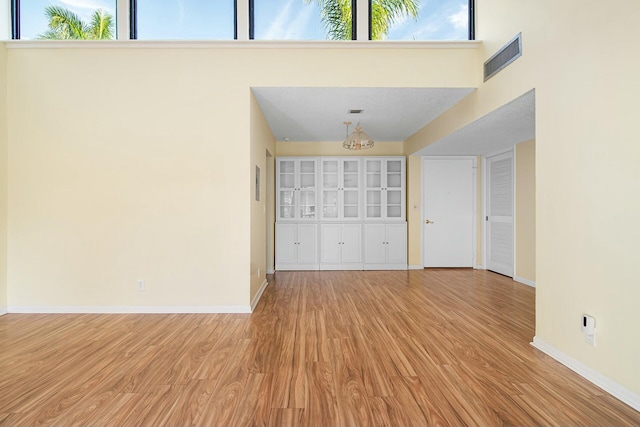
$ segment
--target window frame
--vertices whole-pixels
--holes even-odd
[[[20,40],[20,0],[11,0],[10,6],[11,20],[11,36],[12,40]]]

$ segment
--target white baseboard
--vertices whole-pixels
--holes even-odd
[[[475,265],[474,264],[473,269],[478,270],[483,270],[486,268],[482,265]]]
[[[8,312],[7,307],[0,307],[0,316],[3,315],[8,314]]]
[[[408,270],[422,270],[425,268],[421,265],[409,265],[408,268]]]
[[[199,313],[205,314],[228,313],[252,313],[250,306],[235,305],[233,306],[11,306],[7,307],[8,313],[41,314],[176,314]]]
[[[253,298],[251,302],[251,312],[253,312],[259,301],[264,291],[268,285],[268,283],[266,279],[264,281]]]
[[[275,269],[268,269],[270,268],[266,269],[266,274],[269,274],[270,275],[275,273]]]
[[[517,276],[513,275],[513,280],[518,282],[535,288],[535,281],[534,281]]]
[[[533,341],[531,345],[548,355],[569,368],[613,396],[634,409],[640,412],[640,396],[622,386],[609,378],[551,346],[538,337],[534,337]]]

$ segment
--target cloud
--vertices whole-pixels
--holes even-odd
[[[299,0],[289,0],[280,8],[278,13],[262,36],[258,36],[262,39],[267,40],[292,40],[305,38],[315,14],[320,15],[313,4],[304,4]]]
[[[185,7],[184,2],[183,0],[179,0],[178,3],[178,7],[179,11],[178,16],[178,22],[181,26],[183,24],[185,15]]]
[[[279,40],[283,39],[285,32],[284,28],[286,23],[291,22],[290,16],[290,12],[293,0],[289,0],[286,5],[282,8],[265,33],[264,38],[266,40]]]
[[[101,1],[89,0],[60,0],[60,4],[61,3],[66,6],[71,8],[96,10],[97,9],[113,9],[113,6],[109,7],[111,5],[105,5],[105,2]]]
[[[468,11],[468,5],[460,5],[459,10],[453,14],[448,17],[448,21],[452,24],[454,28],[460,30],[460,29],[465,30],[468,28],[468,22],[469,18]]]

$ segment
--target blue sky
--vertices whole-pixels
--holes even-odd
[[[224,40],[233,38],[233,0],[217,0],[213,1],[195,0],[138,0],[138,39],[213,39]],[[314,2],[308,4],[303,0],[255,0],[255,38],[269,40],[322,40],[327,37],[320,21],[320,10]],[[419,22],[407,18],[392,25],[388,36],[388,40],[465,40],[467,36],[467,0],[420,0]],[[64,6],[87,20],[95,9],[102,8],[115,15],[115,0],[21,0],[21,39],[33,39],[46,30],[47,21],[44,15],[45,8],[50,5]]]

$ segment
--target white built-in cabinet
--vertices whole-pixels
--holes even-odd
[[[406,267],[407,233],[407,228],[405,223],[368,223],[364,225],[364,236],[366,243],[364,250],[364,269],[392,269]]]
[[[321,209],[320,218],[321,221],[358,220],[362,219],[362,201],[361,168],[362,160],[359,158],[331,158],[320,158]]]
[[[404,158],[381,158],[364,158],[365,170],[365,219],[370,220],[405,220],[406,202],[405,187],[406,175]]]
[[[311,223],[276,223],[276,230],[275,240],[276,248],[276,270],[317,270],[319,267],[318,263],[317,224]]]
[[[317,221],[317,158],[282,158],[277,163],[276,170],[278,186],[276,197],[276,203],[277,209],[276,216],[278,220]]]
[[[352,156],[348,157],[277,157],[276,166],[276,270],[407,269],[406,204],[406,173],[404,157],[367,157]]]
[[[320,270],[333,270],[338,269],[347,270],[362,269],[363,258],[362,249],[362,224],[356,223],[346,223],[342,224],[330,223],[320,224]]]

